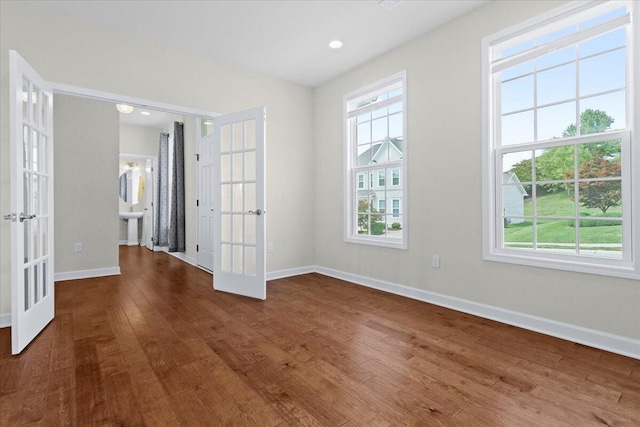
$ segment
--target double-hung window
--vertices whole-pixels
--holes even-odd
[[[348,94],[344,96],[345,119],[346,174],[345,203],[345,241],[390,247],[406,248],[407,217],[406,212],[406,192],[406,73],[404,71],[381,81]],[[361,174],[371,185],[363,189],[359,182]],[[392,212],[387,211],[385,202],[393,199]]]
[[[638,115],[633,113],[639,96],[631,89],[638,86],[634,64],[638,49],[633,42],[637,37],[637,4],[622,1],[570,3],[545,15],[483,39],[484,201],[484,259],[625,277],[639,277],[639,224],[640,143],[632,131],[639,126]]]

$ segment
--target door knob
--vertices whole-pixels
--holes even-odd
[[[16,222],[17,218],[17,216],[15,213],[11,213],[11,214],[4,215],[3,218],[4,220],[8,220],[12,222]]]
[[[258,216],[262,215],[263,211],[260,209],[255,210],[257,211],[249,210],[248,212],[249,214],[253,214]]]
[[[22,222],[25,220],[29,220],[35,218],[36,218],[36,214],[30,215],[22,213],[21,212],[19,218],[20,222]]]

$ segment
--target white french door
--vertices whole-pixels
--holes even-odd
[[[10,51],[10,96],[11,176],[11,213],[5,216],[11,223],[11,237],[12,269],[11,279],[12,293],[12,354],[19,354],[54,317],[53,190],[53,103],[51,87],[16,51]]]
[[[214,137],[212,133],[198,141],[199,192],[198,199],[198,240],[197,263],[200,266],[210,271],[214,271],[214,199],[214,189],[213,184],[215,167],[214,164]]]
[[[261,107],[256,109],[215,117],[214,122],[214,179],[213,183],[214,217],[214,289],[260,299],[266,299],[265,218],[265,108]]]

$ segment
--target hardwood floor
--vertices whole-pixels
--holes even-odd
[[[263,302],[212,291],[211,276],[168,255],[136,247],[120,247],[122,276],[56,283],[56,318],[19,357],[10,357],[9,328],[0,330],[0,425],[156,426],[243,425],[270,426],[324,425],[329,426],[450,425],[481,426],[565,426],[640,425],[640,361],[318,275],[312,274],[268,282],[268,299]]]

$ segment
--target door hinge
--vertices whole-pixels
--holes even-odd
[[[199,161],[199,154],[196,154],[196,161]]]
[[[196,250],[198,253],[199,249],[199,245],[196,245]]]
[[[196,205],[197,206],[199,206],[199,200],[198,198]]]

